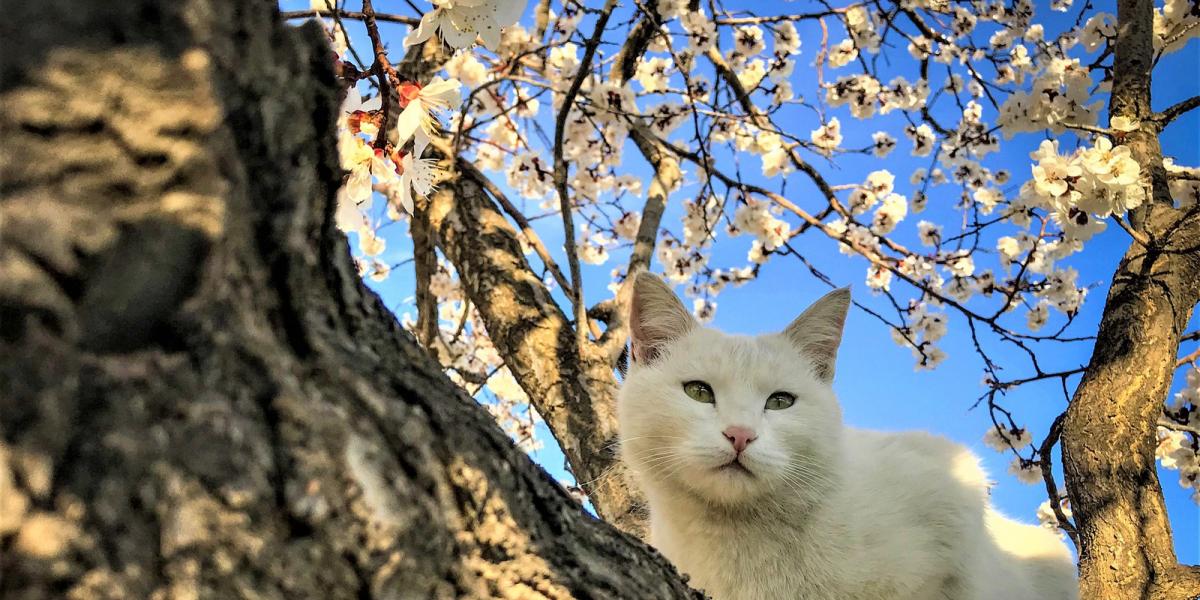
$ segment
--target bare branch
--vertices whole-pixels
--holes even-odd
[[[678,184],[682,176],[678,161],[649,131],[645,123],[635,117],[629,117],[630,136],[641,153],[654,170],[626,271],[626,284],[619,290],[614,306],[605,311],[608,327],[599,341],[603,352],[616,362],[624,348],[629,331],[623,308],[627,303],[632,290],[628,284],[636,272],[649,267],[668,195]],[[659,32],[652,7],[638,3],[643,16],[633,27],[629,36],[616,57],[613,72],[619,84],[624,84],[634,75],[637,62],[644,54],[652,36]]]
[[[1158,420],[1157,425],[1164,428],[1191,433],[1196,435],[1200,435],[1200,428],[1194,427],[1188,424],[1178,422],[1163,416]]]
[[[1200,94],[1179,102],[1169,107],[1163,111],[1155,114],[1152,118],[1158,125],[1160,129],[1164,128],[1175,119],[1187,112],[1200,106]]]
[[[384,149],[387,145],[387,133],[389,126],[389,112],[393,96],[392,92],[400,85],[401,80],[396,70],[390,63],[377,26],[376,19],[371,0],[363,0],[363,9],[364,21],[372,46],[375,58],[370,70],[377,75],[379,89],[382,96],[381,106],[382,110],[382,122],[374,143],[375,148]]]
[[[417,310],[417,336],[422,345],[437,356],[441,345],[434,343],[441,338],[439,324],[438,298],[432,293],[431,281],[437,270],[437,257],[430,227],[427,202],[419,202],[410,221],[410,231],[413,242],[414,267],[416,280],[415,295]]]
[[[337,9],[311,9],[307,10],[283,11],[280,14],[283,19],[293,19],[319,17],[332,17],[356,20],[366,20],[370,18],[380,21],[416,26],[420,23],[420,18],[384,13],[376,13],[369,15],[365,12],[360,12]]]
[[[504,357],[504,362],[547,423],[568,459],[571,471],[603,518],[633,535],[645,536],[644,519],[638,495],[627,487],[623,471],[612,449],[617,432],[613,401],[617,388],[610,361],[589,342],[577,353],[578,344],[570,321],[525,259],[515,230],[471,170],[463,169],[458,179],[448,181],[430,197],[430,222],[442,251],[464,277],[463,288],[484,323],[489,337]]]
[[[1147,249],[1151,248],[1153,242],[1142,232],[1132,228],[1120,215],[1115,213],[1111,216],[1127,234],[1137,242]]]
[[[588,333],[586,310],[584,303],[582,278],[575,238],[575,229],[572,215],[573,209],[567,186],[568,168],[563,155],[563,147],[566,123],[582,84],[589,74],[592,61],[607,23],[616,4],[615,0],[607,0],[597,19],[594,31],[585,46],[585,50],[574,79],[564,96],[563,102],[556,117],[553,148],[554,166],[554,182],[558,193],[564,230],[564,245],[568,260],[573,285],[571,297],[576,327],[576,352],[582,354]]]
[[[806,20],[814,20],[823,17],[843,14],[855,5],[853,4],[842,8],[810,13],[803,13],[787,15],[755,16],[738,17],[726,16],[715,19],[716,26],[729,26],[778,23],[788,21],[796,22]]]
[[[1062,497],[1058,489],[1053,475],[1052,456],[1052,450],[1059,440],[1062,429],[1062,422],[1066,415],[1065,411],[1055,418],[1046,437],[1043,441],[1038,450],[1041,472],[1051,507],[1055,515],[1059,527],[1069,536],[1076,548],[1080,548],[1080,543],[1077,532],[1072,522],[1066,516],[1061,505]]]
[[[1200,359],[1200,348],[1198,348],[1187,355],[1179,358],[1176,363],[1176,368],[1195,363],[1197,359]]]

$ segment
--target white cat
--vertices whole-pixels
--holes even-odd
[[[830,383],[850,299],[849,289],[836,290],[817,301],[781,333],[754,337],[728,335],[699,325],[665,283],[655,276],[641,272],[634,283],[631,317],[631,364],[619,396],[621,453],[650,504],[651,542],[699,587],[718,600],[1064,600],[1078,597],[1073,560],[1064,543],[1051,530],[1012,521],[990,508],[985,474],[969,449],[928,433],[883,433],[846,428]]]

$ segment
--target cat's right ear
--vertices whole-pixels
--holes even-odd
[[[647,364],[658,358],[669,344],[699,325],[669,286],[657,276],[646,271],[639,271],[635,277],[629,315],[631,346],[631,358],[635,363]]]
[[[831,382],[833,378],[837,354],[841,341],[843,330],[851,300],[850,287],[844,287],[828,293],[808,308],[785,329],[784,335],[812,361],[817,376],[824,381]]]

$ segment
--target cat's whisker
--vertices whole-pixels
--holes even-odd
[[[824,472],[811,470],[801,473],[808,480],[826,485],[832,485],[836,483],[832,476]]]
[[[811,487],[811,481],[805,477],[790,472],[786,472],[780,475],[787,487],[794,493],[799,496],[807,496]]]
[[[614,474],[618,467],[615,465],[605,469],[595,477],[589,480],[583,481],[576,481],[576,486],[583,487],[590,486],[602,480],[606,480]]]
[[[664,480],[668,480],[674,475],[680,471],[688,465],[687,460],[681,460],[673,464],[674,466],[670,471],[663,474],[661,476]]]
[[[660,446],[658,447],[649,448],[634,452],[636,456],[639,455],[651,452],[662,451],[678,451],[682,449],[676,446]]]
[[[612,443],[616,443],[627,442],[636,440],[651,439],[670,439],[679,440],[686,439],[682,436],[656,435],[644,435],[640,436],[637,436],[625,438],[619,438]]]
[[[659,447],[664,444],[672,442],[680,442],[686,439],[684,437],[676,436],[641,436],[639,437],[617,440],[605,445],[605,449],[612,450],[619,450],[624,447],[627,447],[634,442],[643,442],[650,440],[659,444]]]
[[[783,482],[785,487],[789,489],[794,493],[803,496],[808,494],[808,491],[816,481],[815,477],[809,474],[786,468],[778,473],[779,479]]]
[[[642,463],[643,462],[651,462],[665,457],[678,456],[682,456],[682,454],[676,451],[669,452],[659,452],[651,454],[639,455],[636,458],[636,462]]]
[[[830,476],[820,471],[809,469],[800,469],[793,465],[790,465],[783,471],[802,484],[808,484],[817,483],[823,486],[830,486],[833,482]]]
[[[686,461],[688,457],[680,456],[667,456],[656,460],[647,462],[644,466],[646,472],[649,473],[656,473],[655,472]]]
[[[642,463],[642,467],[646,472],[651,473],[662,469],[666,466],[681,463],[688,461],[690,457],[681,453],[676,452],[653,458]]]
[[[805,478],[828,480],[828,476],[823,472],[818,470],[805,468],[800,468],[793,466],[787,466],[784,470],[789,473],[795,474]]]
[[[682,459],[683,456],[676,454],[666,454],[653,457],[649,457],[640,462],[647,467],[651,467],[664,461],[674,459]]]

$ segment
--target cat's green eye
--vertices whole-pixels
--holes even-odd
[[[795,403],[796,397],[790,393],[779,391],[769,395],[764,407],[769,410],[779,410],[789,408]]]
[[[715,403],[715,395],[711,387],[706,383],[702,381],[688,381],[683,384],[683,390],[692,399],[702,403]]]

